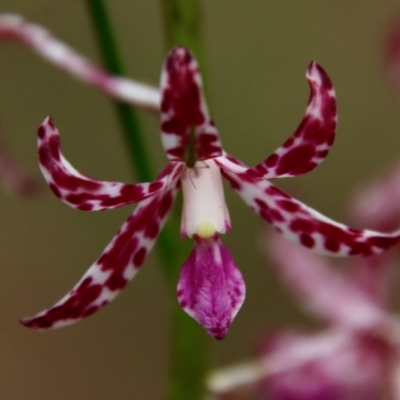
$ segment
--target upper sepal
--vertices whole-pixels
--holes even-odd
[[[38,152],[40,168],[50,188],[54,193],[58,197],[65,203],[74,208],[89,211],[94,211],[110,209],[134,203],[153,195],[162,190],[164,190],[170,178],[168,176],[158,179],[151,183],[133,184],[125,184],[117,182],[113,182],[101,181],[90,178],[80,173],[66,160],[61,151],[59,134],[50,117],[47,117],[39,128],[38,135]]]
[[[172,160],[186,161],[188,157],[193,157],[197,160],[202,160],[219,156],[223,153],[217,130],[209,115],[202,88],[201,77],[197,63],[190,51],[182,47],[175,47],[169,53],[164,64],[161,77],[161,91],[162,95],[161,106],[161,120],[162,142],[167,155]]]
[[[330,79],[326,73],[316,62],[312,62],[307,70],[306,77],[309,83],[311,92],[309,102],[303,119],[296,131],[286,142],[264,161],[248,171],[250,174],[265,179],[297,176],[309,172],[321,163],[327,155],[334,142],[337,125],[337,110],[335,90]]]
[[[239,310],[245,298],[245,285],[241,274],[234,262],[229,252],[217,235],[210,239],[196,239],[195,247],[188,259],[183,265],[180,274],[177,293],[180,306],[192,317],[207,330],[210,335],[218,339],[224,338],[235,316]]]

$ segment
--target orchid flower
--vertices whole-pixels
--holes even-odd
[[[220,236],[231,229],[230,218],[224,198],[222,176],[226,178],[234,190],[262,217],[286,237],[318,252],[336,255],[369,255],[380,252],[399,241],[400,233],[387,234],[364,230],[358,231],[333,221],[281,191],[265,179],[300,175],[312,170],[323,161],[333,144],[337,121],[335,93],[330,80],[322,68],[313,62],[306,72],[311,89],[311,95],[305,116],[296,132],[278,149],[264,161],[251,169],[225,152],[221,145],[217,130],[209,114],[202,90],[201,76],[196,62],[187,48],[175,47],[167,57],[161,74],[161,138],[169,162],[154,182],[135,184],[99,181],[89,178],[75,170],[63,156],[60,149],[59,133],[49,117],[39,128],[38,138],[40,167],[51,189],[62,201],[75,208],[88,211],[106,210],[138,202],[138,206],[99,258],[70,292],[51,308],[21,322],[25,325],[37,329],[54,328],[71,324],[93,313],[112,300],[133,277],[146,258],[166,220],[178,189],[182,186],[183,202],[181,235],[194,239],[194,249],[182,267],[177,292],[179,305],[206,329],[209,334],[219,339],[224,337],[233,319],[244,301],[245,287],[242,277],[228,250],[221,242]]]
[[[275,235],[274,239],[268,238],[268,248],[273,257],[273,264],[285,284],[308,312],[325,321],[327,327],[314,332],[279,331],[271,334],[264,340],[256,360],[217,371],[210,377],[208,386],[216,399],[243,398],[233,396],[234,392],[257,393],[257,398],[275,400],[357,400],[400,399],[398,376],[400,369],[400,321],[390,310],[390,295],[393,289],[394,253],[358,259],[351,269],[352,274],[346,275],[335,271],[335,266],[330,265],[321,258]]]

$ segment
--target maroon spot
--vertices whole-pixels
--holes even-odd
[[[284,197],[282,198],[287,198],[291,199],[291,197],[287,194],[281,190],[276,187],[271,185],[265,189],[265,193],[274,197],[277,196]]]
[[[140,267],[143,263],[147,254],[147,252],[146,248],[142,247],[141,247],[134,256],[133,258],[133,262],[136,267]]]
[[[293,144],[294,140],[294,135],[295,137],[296,133],[293,135],[288,139],[286,141],[283,145],[282,147],[286,148],[290,148]]]
[[[40,126],[38,130],[38,136],[41,140],[42,139],[44,138],[46,133],[46,128],[45,130],[44,126]]]
[[[281,213],[276,209],[270,209],[270,213],[271,219],[277,222],[281,222],[285,221],[285,219]]]
[[[159,182],[155,181],[150,184],[148,192],[152,193],[162,188],[165,185],[161,182]]]
[[[257,198],[254,199],[254,200],[257,205],[262,209],[269,209],[269,208],[265,201],[261,199]]]
[[[41,146],[40,148],[39,146],[38,153],[39,161],[40,163],[43,167],[51,172],[53,164],[52,158],[51,158],[49,150],[46,146]]]
[[[50,182],[49,187],[54,194],[59,198],[63,197],[62,196],[60,191],[52,182],[51,184]]]
[[[92,211],[93,209],[93,205],[88,203],[82,203],[84,204],[80,204],[77,208],[81,209],[79,210],[88,211]]]
[[[265,162],[265,165],[269,168],[274,167],[277,163],[279,158],[277,154],[273,153]]]
[[[168,192],[162,197],[160,206],[158,214],[159,218],[162,219],[167,215],[171,208],[173,201],[173,197],[171,192]]]
[[[326,158],[327,154],[328,156],[329,150],[328,148],[327,150],[319,151],[317,152],[317,156],[321,158],[322,159]]]
[[[327,250],[333,252],[338,252],[340,247],[340,243],[336,240],[332,238],[328,237],[326,239],[325,237],[324,245]]]
[[[93,278],[91,277],[86,277],[79,285],[75,290],[74,293],[77,293],[81,292],[90,286],[93,281]]]
[[[109,278],[106,280],[105,285],[107,287],[111,290],[113,291],[120,290],[124,288],[128,282],[122,275],[118,274],[111,274]]]
[[[50,151],[51,155],[55,160],[60,161],[60,141],[58,136],[54,135],[48,139],[48,144]]]
[[[369,242],[374,246],[378,247],[382,249],[387,249],[399,242],[400,238],[398,237],[385,237],[375,236],[377,237],[373,237],[369,238]]]
[[[313,248],[315,244],[315,240],[309,235],[305,234],[301,234],[300,236],[300,240],[301,244],[308,248]]]
[[[277,205],[284,210],[290,212],[296,212],[300,210],[301,208],[299,204],[293,201],[284,199],[285,200],[279,200],[277,201]]]
[[[307,124],[304,127],[303,137],[305,141],[311,142],[315,146],[317,146],[326,143],[328,137],[331,132],[335,130],[335,126],[329,126],[332,124],[326,124],[326,122],[322,123],[318,120],[313,119],[309,119]]]
[[[298,218],[293,221],[292,221],[289,228],[295,232],[299,232],[312,233],[315,229],[315,224],[311,221],[306,219]]]
[[[140,185],[136,185],[132,184],[130,185],[124,185],[121,189],[120,194],[122,198],[120,201],[124,202],[137,201],[142,199],[143,197],[143,189]]]
[[[288,173],[297,174],[297,171],[301,169],[302,171],[304,168],[304,164],[309,163],[315,154],[313,146],[308,144],[304,144],[290,150],[280,158],[277,168],[277,174],[282,175]]]
[[[145,237],[150,239],[154,239],[159,235],[160,229],[159,224],[157,223],[155,223],[148,226],[145,231],[144,234]]]

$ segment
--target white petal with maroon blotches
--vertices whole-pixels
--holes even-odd
[[[334,324],[344,325],[350,328],[359,329],[371,329],[380,325],[385,321],[387,314],[382,308],[377,305],[364,293],[349,280],[334,270],[334,266],[329,265],[320,257],[296,244],[290,242],[275,233],[272,237],[268,237],[268,252],[278,273],[284,281],[292,293],[296,294],[301,304],[316,315],[329,321]]]
[[[222,149],[217,130],[209,115],[202,88],[201,77],[197,63],[190,51],[182,47],[175,47],[169,53],[163,66],[160,85],[162,94],[161,107],[161,120],[162,142],[167,156],[172,160],[183,160],[188,149],[191,129],[194,129],[194,137],[193,150],[196,154],[196,160],[203,160],[222,155]]]
[[[109,182],[96,180],[83,175],[77,171],[71,165],[64,157],[61,151],[59,134],[57,129],[53,124],[50,118],[47,117],[39,129],[38,136],[38,146],[39,162],[41,170],[49,186],[56,195],[64,202],[70,206],[81,210],[94,211],[111,209],[140,201],[159,192],[164,190],[169,181],[169,175],[165,176],[161,179],[149,183],[133,184],[125,184],[117,182]],[[175,164],[174,169],[183,169],[183,165]],[[166,167],[171,168],[172,164]]]
[[[228,251],[217,235],[210,239],[196,239],[195,247],[188,259],[183,265],[181,270],[177,293],[180,306],[192,317],[204,327],[210,335],[221,340],[226,334],[235,316],[239,310],[245,298],[245,285],[241,274]]]
[[[28,21],[18,15],[12,14],[0,14],[0,41],[9,40],[15,40],[25,45],[42,57],[48,61],[84,82],[94,86],[100,90],[113,97],[133,104],[137,106],[153,110],[158,110],[160,103],[160,93],[158,89],[149,85],[125,78],[113,76],[109,74],[104,70],[94,65],[60,40],[56,38],[48,31],[39,25]]]
[[[147,256],[159,234],[165,222],[171,208],[179,183],[179,173],[175,170],[168,185],[164,190],[141,202],[133,213],[123,225],[101,256],[90,268],[75,287],[64,298],[49,309],[41,312],[34,317],[21,320],[22,324],[28,327],[41,330],[61,327],[72,324],[90,315],[107,304],[116,297],[119,293],[135,275]]]
[[[223,169],[223,174],[246,203],[287,238],[301,244],[319,254],[341,256],[378,254],[400,241],[400,231],[388,234],[367,230],[356,230],[328,218],[285,193],[266,180],[250,179],[248,175],[233,174]]]
[[[306,76],[310,85],[311,93],[309,103],[304,118],[294,134],[279,148],[263,162],[252,168],[249,172],[266,179],[296,176],[309,172],[321,163],[327,155],[334,142],[337,124],[337,111],[335,91],[329,78],[325,71],[314,61],[308,68]]]

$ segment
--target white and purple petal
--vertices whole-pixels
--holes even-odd
[[[64,157],[61,151],[59,134],[51,119],[48,116],[38,130],[38,146],[39,164],[42,172],[50,188],[58,198],[70,206],[81,210],[94,211],[111,209],[140,201],[159,192],[164,191],[169,182],[170,176],[167,174],[161,178],[149,183],[133,184],[125,184],[117,182],[113,182],[101,181],[90,178],[76,171]],[[182,171],[183,165],[171,163],[166,167],[167,171],[178,168]]]
[[[162,72],[160,85],[162,94],[161,107],[161,120],[162,142],[166,153],[169,159],[183,161],[188,151],[195,153],[196,160],[203,160],[219,156],[223,153],[217,130],[209,115],[203,92],[200,72],[196,61],[188,49],[181,47],[176,47],[171,50],[166,59]]]
[[[142,201],[121,228],[98,260],[94,263],[77,284],[68,294],[51,308],[42,312],[31,318],[22,319],[21,323],[30,328],[42,330],[66,326],[74,323],[92,314],[113,300],[136,274],[153,246],[160,232],[164,225],[170,210],[179,185],[180,170],[175,169],[170,175],[170,182],[164,190]]]
[[[241,274],[228,251],[217,235],[210,239],[196,239],[195,247],[188,259],[183,265],[181,270],[177,293],[180,306],[192,317],[207,330],[210,335],[218,339],[224,338],[235,316],[239,310],[245,298],[245,285]]]
[[[321,163],[328,154],[334,142],[337,124],[337,116],[336,95],[330,79],[326,73],[316,62],[312,62],[307,71],[306,77],[310,85],[311,92],[309,101],[304,118],[294,134],[279,148],[270,156],[266,160],[249,170],[249,174],[265,179],[297,176],[309,172]]]
[[[383,233],[370,230],[358,230],[334,221],[290,196],[266,180],[251,179],[247,174],[236,174],[223,170],[223,174],[233,188],[251,208],[287,238],[300,244],[320,254],[339,256],[360,255],[367,256],[380,253],[400,242],[400,230],[392,233]]]
[[[268,237],[268,252],[271,256],[274,267],[290,291],[296,295],[304,307],[309,311],[333,324],[344,326],[351,329],[373,329],[384,324],[388,314],[354,283],[334,269],[334,265],[328,265],[326,260],[299,246],[286,240],[278,234],[274,234],[272,237]],[[362,258],[363,262],[369,258]]]
[[[30,22],[18,15],[17,14],[0,14],[0,41],[9,40],[14,40],[23,44],[51,63],[84,82],[95,87],[109,95],[117,99],[134,104],[134,105],[155,111],[158,111],[160,103],[160,93],[158,89],[152,86],[129,79],[111,75],[104,70],[94,65],[60,40],[56,38],[48,31],[40,25]]]

